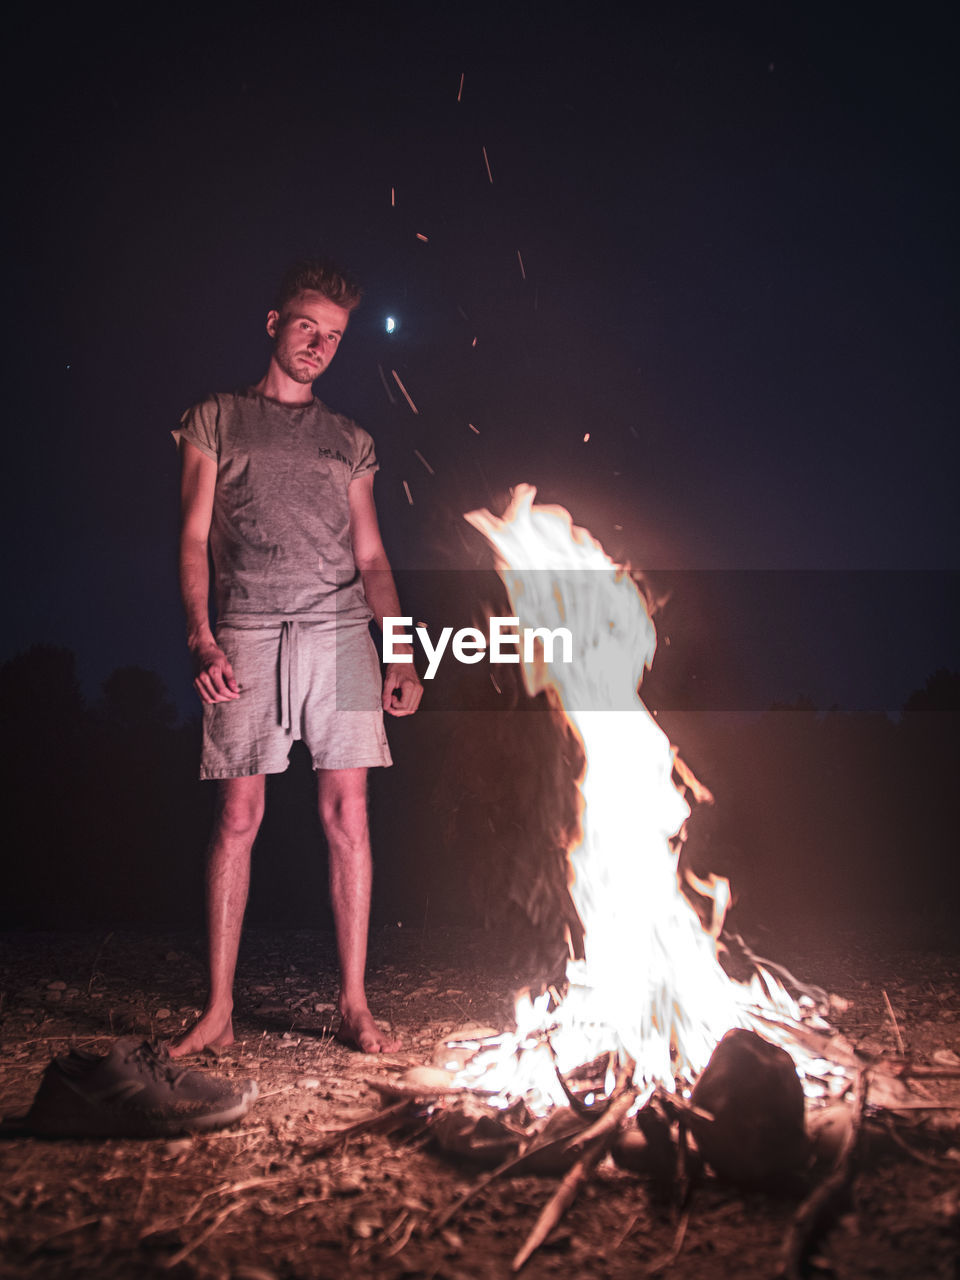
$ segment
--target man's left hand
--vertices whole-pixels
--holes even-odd
[[[385,669],[382,702],[383,709],[390,714],[396,716],[407,716],[416,712],[423,694],[423,688],[412,661],[408,663],[390,663]]]

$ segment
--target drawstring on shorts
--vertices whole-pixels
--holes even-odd
[[[301,740],[299,718],[296,726],[292,726],[292,708],[299,708],[300,704],[298,675],[299,671],[299,624],[294,620],[284,620],[281,625],[279,664],[280,720],[281,727],[287,732],[291,733],[294,741]]]

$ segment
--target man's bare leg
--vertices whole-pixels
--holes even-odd
[[[210,1047],[220,1048],[233,1043],[232,1013],[234,976],[249,885],[251,852],[264,810],[265,779],[262,775],[221,780],[218,784],[217,816],[208,851],[207,874],[207,909],[209,993],[204,1011],[197,1023],[168,1047],[172,1057],[178,1057]]]
[[[401,1042],[377,1028],[368,1007],[364,983],[372,881],[372,861],[368,821],[365,768],[318,771],[319,810],[329,848],[331,901],[335,920],[341,975],[339,1038],[366,1053],[394,1052]]]

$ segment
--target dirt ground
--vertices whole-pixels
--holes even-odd
[[[351,1053],[331,1038],[336,987],[334,941],[326,934],[259,932],[245,938],[238,977],[237,1046],[203,1069],[256,1077],[261,1097],[234,1127],[198,1137],[147,1141],[45,1141],[17,1138],[0,1142],[0,1277],[149,1277],[165,1275],[264,1280],[299,1277],[498,1277],[510,1275],[510,1264],[557,1181],[530,1177],[493,1182],[439,1233],[431,1221],[482,1172],[438,1153],[424,1136],[365,1135],[320,1158],[307,1158],[326,1130],[378,1113],[381,1099],[367,1082],[431,1060],[436,1043],[465,1023],[509,1024],[516,978],[497,939],[480,932],[391,930],[371,939],[371,1004],[403,1036],[404,1050],[383,1062]],[[176,936],[21,934],[0,936],[0,1115],[25,1112],[49,1057],[76,1045],[105,1050],[113,1036],[170,1036],[195,1014],[203,991],[202,941]],[[545,1247],[525,1266],[524,1276],[628,1277],[660,1274],[711,1280],[773,1276],[802,1193],[744,1192],[707,1177],[693,1192],[677,1257],[679,1211],[653,1197],[643,1178],[603,1164]],[[898,1122],[898,1133],[915,1155],[889,1141],[864,1142],[853,1204],[820,1249],[821,1274],[842,1277],[956,1277],[960,1235],[960,1080],[926,1087],[941,1109]],[[960,949],[925,943],[904,947],[874,932],[869,939],[824,934],[781,947],[776,958],[853,1002],[839,1025],[852,1042],[870,1053],[895,1054],[899,1044],[882,993],[888,994],[905,1051],[918,1063],[948,1062],[960,1052]]]

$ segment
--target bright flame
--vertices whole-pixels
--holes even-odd
[[[721,1036],[733,1026],[748,1027],[789,1049],[812,1094],[823,1091],[824,1062],[805,1057],[789,1030],[801,1021],[825,1028],[765,970],[744,986],[727,977],[717,959],[717,942],[730,892],[726,880],[696,881],[696,890],[714,901],[713,925],[706,929],[678,886],[677,855],[671,844],[691,810],[672,780],[675,752],[636,692],[654,654],[657,636],[644,599],[631,577],[560,507],[534,506],[535,488],[519,486],[503,519],[481,510],[466,517],[495,547],[500,573],[521,628],[566,626],[574,638],[573,662],[546,664],[541,653],[522,669],[529,693],[545,690],[558,702],[583,746],[587,766],[580,781],[582,804],[580,840],[569,852],[572,897],[585,931],[584,958],[567,963],[568,992],[560,1003],[547,994],[518,1001],[515,1031],[484,1042],[458,1077],[458,1083],[490,1094],[500,1106],[521,1094],[536,1112],[568,1101],[557,1077],[609,1052],[611,1065],[627,1066],[643,1095],[658,1084],[671,1091],[692,1081],[702,1071]]]

